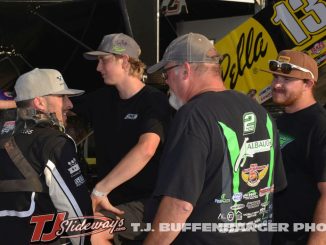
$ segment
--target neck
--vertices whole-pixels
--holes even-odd
[[[145,84],[138,79],[139,78],[129,76],[125,81],[124,81],[116,85],[117,90],[118,88],[120,98],[123,99],[128,99],[130,98],[139,92],[145,85]]]
[[[302,99],[290,105],[285,107],[285,112],[288,113],[293,113],[304,109],[316,103],[316,101],[313,97],[309,97],[309,98],[302,100]]]
[[[224,84],[220,82],[216,81],[207,82],[201,81],[197,81],[193,84],[196,84],[190,90],[187,97],[187,101],[191,99],[193,97],[200,94],[207,92],[218,92],[226,90]]]

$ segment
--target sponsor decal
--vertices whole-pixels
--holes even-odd
[[[238,202],[242,200],[242,196],[243,196],[242,192],[237,192],[239,193],[234,193],[232,197],[232,199],[234,202]]]
[[[242,215],[249,219],[252,218],[256,217],[258,215],[259,211],[254,211],[256,212],[247,213],[245,213]]]
[[[218,221],[219,220],[225,221],[227,218],[225,214],[224,213],[220,213],[218,217]]]
[[[74,181],[77,187],[78,187],[85,183],[85,179],[84,179],[83,175],[82,175],[78,176],[78,177],[74,179]]]
[[[243,135],[246,135],[255,133],[256,126],[257,120],[256,115],[252,112],[248,112],[243,115]]]
[[[233,221],[234,219],[234,211],[233,213],[232,211],[228,213],[227,216],[227,220],[229,221]]]
[[[259,207],[259,206],[261,202],[260,200],[255,200],[257,201],[248,202],[246,206],[248,209],[253,209]]]
[[[138,114],[134,114],[130,113],[128,114],[123,118],[125,119],[134,120],[138,118]]]
[[[217,199],[217,198],[213,201],[218,204],[223,204],[230,203],[230,199],[226,198],[226,194],[223,193],[220,198],[221,199]]]
[[[15,121],[6,121],[3,125],[3,127],[0,134],[2,134],[0,135],[6,134],[14,130],[15,126]]]
[[[253,187],[257,186],[260,182],[265,176],[267,172],[269,167],[268,165],[264,165],[260,166],[257,164],[250,164],[250,167],[242,170],[241,174],[243,181],[247,183],[249,185],[247,186]]]
[[[259,197],[261,197],[270,194],[268,193],[273,193],[274,191],[274,185],[270,186],[272,187],[266,187],[259,190]]]
[[[232,210],[239,210],[244,208],[245,206],[245,204],[235,204],[229,208]]]
[[[250,200],[258,198],[258,194],[257,194],[256,190],[252,190],[248,192],[243,195],[243,199],[248,200]]]
[[[249,138],[247,137],[245,137],[244,141],[241,147],[240,152],[237,159],[235,165],[234,170],[236,173],[239,169],[239,167],[243,167],[244,163],[245,164],[247,157],[254,157],[255,154],[258,153],[270,151],[271,145],[272,147],[272,143],[271,139],[262,140],[258,141],[248,142]]]
[[[31,135],[34,131],[33,129],[23,129],[20,131],[22,135],[23,134]]]
[[[288,144],[294,141],[295,139],[295,138],[289,135],[285,134],[281,132],[279,134],[280,144],[280,148],[282,149]]]
[[[72,167],[68,168],[68,170],[71,176],[72,177],[76,176],[76,175],[81,173],[81,171],[76,159],[77,158],[74,158],[70,161],[66,163],[70,166]]]
[[[261,202],[261,206],[266,208],[270,203],[270,201],[266,201],[262,203]]]
[[[108,217],[102,216],[95,216],[73,217],[66,219],[69,213],[65,212],[61,212],[56,214],[50,214],[35,216],[31,216],[30,224],[35,225],[34,231],[31,240],[32,243],[39,242],[51,242],[59,238],[69,238],[86,236],[100,232],[107,231],[112,234],[112,233],[126,230],[124,223],[124,219],[119,219],[115,220]],[[52,228],[50,232],[45,232],[45,227],[49,228],[48,225],[52,225]]]

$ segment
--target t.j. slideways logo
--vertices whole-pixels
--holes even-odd
[[[104,216],[90,216],[76,217],[66,218],[69,214],[66,212],[61,212],[56,214],[50,214],[34,216],[33,215],[30,221],[30,224],[35,225],[33,233],[31,240],[31,243],[46,243],[51,242],[60,238],[72,238],[86,236],[90,236],[90,235],[105,231],[111,233],[122,231],[126,230],[124,223],[124,219],[114,219]]]

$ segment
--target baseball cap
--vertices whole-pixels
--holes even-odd
[[[278,75],[287,77],[291,77],[299,79],[311,79],[317,82],[318,78],[318,66],[315,60],[307,54],[303,52],[294,50],[281,50],[278,55],[277,60],[269,60],[269,69],[261,69],[262,71]],[[284,70],[281,64],[286,64],[288,69]],[[276,66],[272,64],[277,64]]]
[[[112,34],[104,36],[97,50],[84,53],[84,57],[87,59],[92,60],[96,60],[98,56],[108,55],[110,53],[121,55],[127,55],[135,59],[139,59],[140,53],[141,55],[141,50],[139,46],[134,39],[122,33],[115,33],[117,34]]]
[[[149,73],[153,73],[163,68],[167,63],[171,61],[182,62],[186,61],[190,63],[219,63],[220,59],[222,56],[218,54],[213,44],[204,36],[200,34],[194,33],[188,33],[177,38],[170,43],[165,52],[161,61],[158,63],[148,68],[147,71]]]
[[[20,101],[27,100],[42,96],[49,95],[60,95],[77,96],[82,94],[86,91],[73,89],[69,89],[64,81],[62,76],[60,72],[56,70],[52,69],[42,69],[36,68],[20,76],[17,80],[14,88],[16,93],[15,101]]]

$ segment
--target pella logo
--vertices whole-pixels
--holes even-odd
[[[48,214],[44,215],[32,216],[30,223],[35,225],[34,231],[31,239],[31,243],[40,242],[51,242],[59,238],[65,238],[80,237],[89,235],[105,231],[107,231],[112,234],[112,233],[126,230],[124,223],[124,219],[115,220],[105,216],[92,216],[74,217],[66,219],[68,212],[62,212],[55,214]],[[48,225],[52,226],[51,232],[47,233],[45,231],[45,227],[48,228]]]

